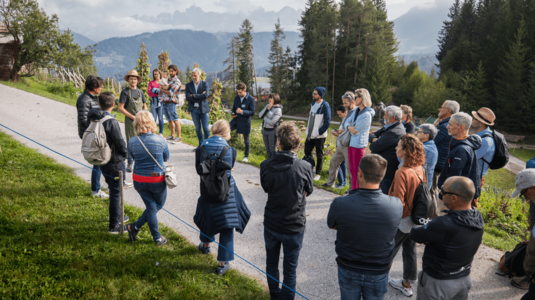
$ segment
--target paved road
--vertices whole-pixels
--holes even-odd
[[[83,162],[83,158],[80,152],[80,140],[77,134],[76,109],[71,106],[9,87],[0,84],[0,124],[7,126],[67,156]],[[317,188],[308,199],[307,208],[307,227],[298,270],[298,291],[310,299],[339,299],[339,292],[334,248],[335,232],[326,227],[326,218],[330,203],[337,195]],[[236,253],[265,270],[265,259],[263,235],[263,209],[267,198],[259,184],[259,170],[253,166],[237,163],[233,173],[238,186],[241,191],[252,214],[250,221],[243,235],[236,234],[235,249]],[[169,164],[173,164],[178,172],[179,187],[169,191],[165,208],[188,223],[193,224],[193,217],[199,192],[198,187],[198,179],[194,170],[194,155],[191,151],[193,147],[185,144],[170,145],[171,158]],[[474,261],[472,272],[473,288],[469,299],[519,299],[524,292],[511,287],[505,278],[494,275],[499,259],[503,253],[491,248],[481,246]],[[81,177],[89,182],[90,170],[41,147],[0,127],[2,131],[14,136],[18,140],[32,148],[36,148],[41,152],[70,167]],[[199,242],[198,233],[165,212],[159,212],[158,220],[175,229],[195,244]],[[238,259],[231,266],[258,278],[265,282],[265,277],[247,264]],[[125,194],[127,204],[144,208],[144,204],[134,189],[128,189]],[[400,278],[402,271],[401,252],[394,261],[390,276]],[[385,299],[407,299],[397,291],[389,287]],[[423,247],[419,245],[417,254],[422,255]],[[131,174],[126,178],[131,182]],[[421,260],[419,260],[419,270],[421,270]]]

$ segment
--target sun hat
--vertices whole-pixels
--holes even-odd
[[[128,81],[130,76],[134,76],[137,77],[139,82],[143,81],[142,80],[142,77],[138,75],[137,71],[135,70],[130,70],[126,76],[124,76],[124,80],[127,81]]]
[[[512,195],[512,199],[518,196],[522,190],[535,186],[535,169],[525,169],[518,173],[516,177],[515,184],[516,188]]]
[[[491,109],[484,107],[476,111],[472,111],[472,114],[474,118],[475,118],[482,123],[489,126],[493,126],[496,118],[495,115]]]

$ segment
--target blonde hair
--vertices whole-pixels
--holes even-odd
[[[365,107],[369,107],[372,106],[372,100],[369,91],[366,89],[363,88],[355,90],[355,95],[359,97],[362,97],[362,103]]]
[[[410,106],[404,105],[400,105],[400,107],[403,113],[407,115],[408,117],[408,119],[412,119],[412,108]]]
[[[155,121],[152,115],[149,111],[145,110],[144,110],[137,113],[134,120],[133,125],[138,135],[145,134],[148,132],[156,133],[157,128],[155,122]]]
[[[211,130],[212,135],[217,136],[223,137],[224,139],[228,141],[231,137],[230,132],[231,132],[229,122],[225,120],[219,120],[213,124]]]

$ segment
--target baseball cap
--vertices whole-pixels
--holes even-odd
[[[515,184],[516,188],[512,195],[512,199],[518,196],[523,189],[526,189],[535,186],[535,169],[525,169],[518,173],[516,177]]]

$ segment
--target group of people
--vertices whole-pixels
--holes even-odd
[[[375,114],[370,94],[365,88],[347,92],[342,96],[343,106],[337,109],[342,121],[339,129],[331,132],[337,139],[337,149],[330,162],[327,186],[333,186],[343,163],[349,168],[350,187],[348,195],[336,198],[332,203],[327,216],[327,227],[337,230],[336,247],[341,299],[383,299],[388,283],[406,296],[413,296],[412,284],[419,283],[417,299],[466,299],[471,286],[470,271],[472,260],[481,242],[483,233],[483,219],[477,208],[477,200],[495,150],[491,128],[496,117],[488,107],[472,112],[472,116],[459,111],[459,103],[449,99],[441,107],[435,124],[422,124],[416,133],[411,108],[405,105],[385,107],[384,127],[370,134],[372,120]],[[294,299],[297,279],[296,272],[306,224],[306,199],[313,191],[314,182],[321,174],[324,144],[331,121],[331,107],[323,99],[326,88],[318,87],[313,91],[304,145],[305,155],[310,157],[315,148],[317,160],[315,171],[308,161],[299,159],[296,154],[301,146],[301,132],[293,122],[281,123],[282,109],[280,98],[277,94],[270,95],[269,102],[259,115],[263,119],[262,132],[268,158],[260,166],[260,184],[268,196],[264,216],[264,233],[268,282],[272,299]],[[157,119],[162,133],[162,110],[170,122],[177,120],[175,99],[180,89],[176,65],[169,66],[169,82],[165,83],[161,71],[155,70],[150,84],[151,112],[146,111],[146,99],[136,86],[140,76],[132,72],[126,76],[130,86],[122,92],[119,101],[119,110],[132,125],[125,123],[128,144],[122,137],[118,121],[113,118],[103,123],[112,153],[110,162],[94,171],[103,173],[110,192],[109,233],[119,233],[119,182],[114,179],[132,160],[134,186],[146,204],[146,209],[138,220],[125,226],[131,240],[135,241],[140,230],[147,222],[155,243],[162,245],[168,241],[158,231],[157,212],[165,204],[167,193],[164,164],[171,156],[165,139],[158,135]],[[207,84],[199,80],[202,71],[195,69],[192,83],[185,85],[188,110],[194,119],[199,145],[195,150],[197,166],[207,157],[218,157],[233,167],[237,156],[236,149],[227,145],[232,129],[243,135],[245,146],[244,162],[248,157],[250,146],[251,117],[255,112],[255,99],[248,94],[243,83],[236,85],[237,94],[232,109],[232,121],[219,120],[208,130]],[[194,221],[201,231],[198,248],[201,253],[209,254],[215,235],[219,234],[218,265],[216,272],[222,275],[230,268],[230,262],[234,260],[234,231],[243,233],[251,214],[232,176],[232,170],[227,170],[231,186],[228,200],[222,203],[210,203],[199,197]],[[104,80],[90,75],[86,81],[86,89],[77,102],[80,138],[90,122],[110,115],[116,101],[112,92],[101,92]],[[429,189],[435,202],[434,218],[423,226],[416,226],[411,219],[414,199],[423,186]],[[403,277],[396,280],[388,276],[393,259],[402,247]],[[425,243],[423,270],[418,274],[417,266],[416,243]],[[100,189],[100,176],[92,176],[92,191],[95,196],[107,197]],[[281,246],[284,253],[282,289],[279,283],[279,263]],[[177,122],[176,131],[168,140],[180,142],[180,126]],[[372,154],[364,155],[368,144]],[[528,191],[521,194],[530,197]]]

